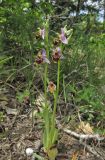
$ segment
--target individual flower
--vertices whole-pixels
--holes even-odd
[[[33,152],[34,152],[32,148],[26,148],[26,155],[28,156],[32,156]]]
[[[60,38],[62,43],[67,44],[68,44],[68,40],[66,36],[65,29],[63,28],[61,28],[61,33]]]
[[[42,38],[44,41],[45,35],[45,29],[43,28],[44,29],[39,28],[38,32],[36,34],[36,38]]]
[[[38,54],[36,58],[36,61],[35,61],[37,64],[48,63],[50,64],[50,62],[47,58],[46,56],[46,52],[45,49],[42,49],[42,50],[38,52]]]
[[[51,92],[49,93],[54,93],[56,90],[56,86],[51,80],[48,85],[47,91]]]
[[[62,42],[64,44],[68,44],[68,42],[73,32],[73,30],[71,29],[67,30],[67,26],[66,26],[62,28],[61,29],[61,33],[56,35],[58,35],[58,37],[54,39],[53,43],[54,45],[58,45]]]
[[[61,50],[58,46],[54,51],[52,57],[52,58],[54,62],[59,62],[57,61],[63,58],[63,55],[61,54]]]

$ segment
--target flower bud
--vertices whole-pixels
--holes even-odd
[[[56,85],[52,82],[50,81],[48,85],[47,91],[51,92],[49,93],[54,93],[56,90]]]

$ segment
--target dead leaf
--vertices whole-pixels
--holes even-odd
[[[9,116],[9,114],[16,115],[18,114],[18,110],[17,109],[13,109],[8,107],[6,107],[6,111]]]
[[[80,131],[84,132],[86,134],[93,134],[93,127],[89,125],[91,124],[87,123],[86,124],[82,121],[81,120],[79,127],[78,127]]]
[[[39,139],[34,142],[34,146],[35,150],[38,150],[41,145],[41,140]]]
[[[3,95],[5,94],[0,94],[0,101],[8,101],[8,100],[7,96]]]
[[[29,115],[30,118],[35,117],[37,115],[38,111],[36,110],[32,110]]]
[[[78,160],[78,158],[79,152],[77,151],[73,153],[72,158],[71,160]]]
[[[45,97],[43,93],[41,93],[37,98],[35,102],[35,105],[37,105],[40,112],[41,111],[43,110],[42,107],[43,105],[44,107],[46,103],[45,102]],[[47,103],[50,107],[51,105],[50,101],[48,101],[47,99]]]
[[[2,109],[6,109],[5,108],[8,103],[7,101],[0,101],[0,106]]]

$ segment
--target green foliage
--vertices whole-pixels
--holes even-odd
[[[25,99],[25,98],[30,96],[30,94],[29,90],[25,89],[27,90],[25,90],[22,92],[17,92],[17,95],[16,96],[19,102],[22,103]]]
[[[53,120],[52,122],[53,117],[52,113],[47,106],[46,108],[45,106],[43,113],[43,117],[45,125],[45,127],[43,137],[43,141],[44,147],[47,153],[48,153],[48,152],[55,143],[57,141],[58,131],[53,124]]]
[[[5,55],[3,56],[4,55],[0,56],[0,75],[2,79],[6,76],[10,74],[10,73],[9,69],[5,69],[7,68],[6,65],[8,65],[8,64],[13,57],[14,56],[7,56]]]
[[[78,108],[81,114],[81,118],[84,120],[86,120],[90,121],[94,123],[96,123],[100,120],[104,121],[105,119],[105,106],[104,108],[105,104],[103,102],[105,97],[102,93],[101,95],[99,91],[96,87],[89,84],[84,84],[82,88],[82,85],[80,88],[77,84],[77,86],[73,85],[68,85],[66,89],[66,93],[67,101],[72,102],[73,100],[73,104],[74,102],[76,108]]]
[[[7,57],[7,58],[4,56],[0,56],[0,69],[3,69],[3,65],[8,61],[14,57],[10,56],[12,57]]]
[[[95,117],[96,117],[96,121],[100,120],[98,119],[103,119],[104,121],[104,117],[105,115],[103,113],[105,112],[104,108],[104,104],[102,102],[104,97],[98,94],[97,90],[92,86],[88,87],[88,85],[85,89],[84,87],[82,91],[79,91],[78,96],[79,94],[79,98],[77,98],[77,102],[81,102],[79,101],[83,102],[83,106],[80,106],[80,110],[84,113],[83,114],[87,115],[89,121],[90,120],[94,121]],[[97,115],[97,117],[95,116]]]

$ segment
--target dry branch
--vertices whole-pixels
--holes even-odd
[[[102,137],[98,134],[86,134],[88,135],[83,134],[79,134],[73,131],[66,129],[62,129],[64,132],[70,135],[79,140],[80,140],[80,144],[82,144],[85,148],[85,149],[91,153],[99,159],[101,160],[105,160],[105,152],[99,150],[99,148],[97,148],[94,146],[91,147],[91,145],[87,145],[86,142],[88,140],[93,139],[99,141],[97,142],[104,141],[105,139],[105,137]],[[82,141],[85,140],[84,142]]]
[[[102,137],[98,134],[79,134],[73,131],[67,129],[63,129],[64,132],[71,135],[72,136],[77,139],[84,140],[94,139],[98,141],[102,141],[105,140],[105,137]]]
[[[102,137],[98,134],[80,134],[70,130],[66,128],[63,128],[61,124],[57,121],[57,124],[58,128],[67,134],[68,134],[73,137],[79,140],[79,143],[83,146],[84,146],[87,151],[91,153],[99,159],[101,160],[105,160],[105,151],[102,150],[104,149],[98,148],[100,147],[92,146],[85,143],[90,140],[95,140],[99,142],[101,142],[105,141],[105,137]]]

